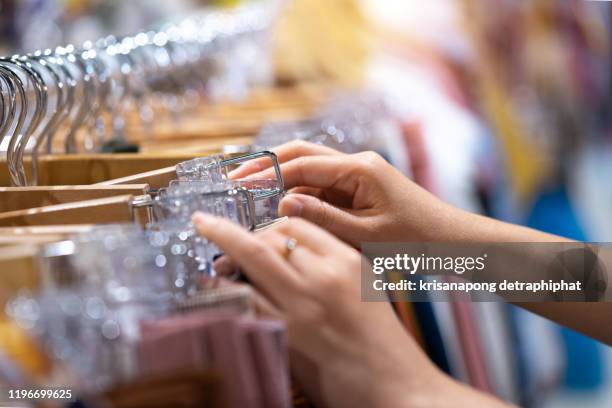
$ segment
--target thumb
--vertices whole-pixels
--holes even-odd
[[[358,218],[347,210],[342,209],[334,206],[313,196],[302,194],[290,194],[281,201],[279,208],[280,215],[285,216],[301,217],[327,230],[341,239],[352,244],[359,243],[360,238],[357,233],[358,225]]]

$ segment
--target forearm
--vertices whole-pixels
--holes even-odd
[[[367,375],[374,375],[379,381],[370,380],[365,382],[375,386],[371,393],[376,404],[366,404],[363,406],[382,406],[392,408],[445,408],[451,406],[467,406],[493,408],[509,408],[511,405],[488,394],[481,392],[461,383],[445,374],[435,367],[419,363],[418,356],[412,355],[409,360],[404,347],[393,350],[378,350],[378,354],[390,353],[393,362],[390,366],[372,367]]]
[[[443,203],[437,209],[438,213],[445,215],[438,216],[441,225],[430,231],[434,234],[428,240],[442,242],[467,242],[484,243],[507,242],[572,242],[569,239],[525,227],[504,222],[480,215],[471,213]]]
[[[428,238],[433,241],[456,242],[475,242],[479,243],[496,242],[573,242],[569,239],[528,228],[503,222],[479,215],[469,213],[449,206],[444,209],[446,213],[445,228],[437,228],[437,235]],[[612,327],[601,323],[612,317],[612,302],[598,302],[582,303],[574,302],[556,303],[550,302],[528,303],[524,302],[517,305],[549,319],[606,343],[612,345]],[[606,251],[599,253],[600,258],[605,264],[612,263],[612,256]]]
[[[450,406],[467,407],[505,408],[513,407],[514,405],[496,398],[493,396],[476,390],[453,379],[449,379],[450,384],[442,390],[429,406],[430,407],[446,407]]]
[[[406,387],[398,388],[395,392],[386,394],[380,401],[385,402],[381,406],[396,408],[444,408],[452,406],[467,407],[500,408],[509,408],[515,406],[493,396],[477,390],[459,382],[449,377],[444,374],[440,373],[440,375],[429,383],[421,388],[410,388],[406,393]]]
[[[517,303],[517,305],[574,330],[612,346],[612,327],[607,323],[612,316],[612,302],[576,302],[554,303],[550,302],[528,303]]]

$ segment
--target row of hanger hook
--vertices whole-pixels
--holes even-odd
[[[7,165],[12,184],[18,186],[37,185],[39,181],[39,159],[42,154],[57,153],[56,137],[63,134],[63,144],[61,152],[69,154],[85,151],[94,151],[110,140],[121,140],[125,137],[126,113],[134,111],[144,132],[151,131],[154,114],[161,112],[170,113],[173,119],[183,109],[211,96],[211,86],[225,82],[226,89],[235,89],[237,83],[241,86],[248,86],[249,67],[253,65],[253,47],[261,53],[271,14],[268,8],[250,5],[227,11],[208,11],[188,18],[180,22],[163,26],[160,30],[143,32],[122,38],[110,36],[94,42],[88,41],[78,48],[72,45],[39,51],[29,54],[0,58],[0,151],[6,152]],[[30,172],[25,171],[25,156],[30,156]],[[245,52],[245,48],[251,47],[251,52]]]

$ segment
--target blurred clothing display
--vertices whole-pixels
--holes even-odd
[[[610,240],[612,235],[610,224],[612,186],[601,178],[612,161],[610,100],[612,93],[611,5],[607,2],[559,1],[520,2],[516,1],[492,2],[473,0],[428,2],[363,0],[362,5],[382,43],[372,53],[368,78],[373,87],[385,90],[397,114],[416,124],[424,141],[431,180],[421,184],[446,200],[463,208],[579,240]],[[511,306],[502,306],[502,313],[487,311],[488,305],[476,304],[475,309],[489,318],[479,328],[484,349],[494,353],[487,364],[490,379],[497,395],[526,406],[541,406],[558,388],[603,390],[611,386],[603,376],[607,369],[601,345]],[[434,303],[441,332],[448,333],[460,320],[450,325],[447,308]],[[456,366],[462,364],[447,334],[445,338],[450,360]],[[499,336],[493,336],[502,326],[513,341],[509,343]],[[454,368],[455,377],[470,381],[464,369]]]
[[[80,44],[93,38],[99,38],[110,34],[120,36],[131,34],[145,27],[150,27],[161,22],[183,17],[196,6],[197,2],[190,0],[177,0],[170,2],[154,2],[143,0],[122,1],[118,0],[19,0],[0,0],[0,17],[5,24],[0,25],[8,36],[1,35],[2,40],[8,38],[5,48],[12,53],[51,48],[66,44]]]

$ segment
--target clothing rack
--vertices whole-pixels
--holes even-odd
[[[5,146],[6,160],[0,163],[0,258],[1,270],[12,271],[1,278],[0,301],[3,305],[28,289],[34,292],[48,288],[49,276],[55,276],[53,262],[66,262],[70,254],[61,252],[50,258],[49,252],[80,234],[94,234],[95,225],[121,222],[145,225],[152,222],[150,204],[158,189],[165,187],[176,177],[176,164],[216,153],[243,151],[266,121],[296,119],[310,112],[325,97],[320,86],[286,89],[267,88],[267,82],[249,78],[247,69],[232,50],[247,43],[264,52],[256,42],[263,37],[270,18],[269,11],[254,7],[242,7],[232,11],[211,11],[162,28],[119,39],[110,37],[76,48],[71,46],[2,59],[0,63],[0,146]],[[115,406],[137,406],[171,400],[179,389],[182,400],[192,395],[194,406],[291,406],[281,325],[255,320],[251,317],[232,316],[216,323],[214,329],[206,329],[212,341],[226,330],[243,332],[253,337],[252,345],[219,343],[214,360],[200,361],[200,369],[186,372],[177,359],[171,361],[181,374],[168,368],[162,376],[150,374],[145,381],[124,383],[103,394],[89,395],[81,393],[81,398],[110,401]],[[204,321],[220,314],[212,309],[190,323],[175,321],[177,337],[185,338],[192,323],[204,330]],[[209,85],[227,74],[226,69],[232,69],[233,83],[219,95],[212,95]],[[235,391],[229,392],[218,376],[238,378],[248,372],[252,375]],[[139,146],[137,153],[98,153],[110,142],[129,148]],[[0,347],[18,361],[25,343],[5,344],[1,340]],[[253,90],[248,99],[232,94],[231,86]],[[234,290],[222,304],[227,305],[246,297]],[[143,105],[154,111],[155,123],[149,123],[143,116]],[[0,323],[7,333],[17,328],[4,317]],[[219,301],[214,291],[206,291],[204,302]],[[195,311],[205,306],[200,300],[190,307]],[[256,358],[256,365],[247,370],[245,363]],[[181,53],[192,53],[192,59],[181,60]],[[235,397],[250,389],[250,398]],[[234,352],[243,355],[239,360],[230,360]],[[154,339],[161,327],[144,339]],[[138,89],[137,79],[145,84]],[[141,353],[148,347],[142,342]],[[223,338],[233,338],[228,331]]]
[[[428,184],[416,152],[423,150],[418,127],[409,122],[363,143],[339,143],[323,125],[340,128],[356,119],[349,112],[365,100],[344,89],[343,103],[334,105],[338,84],[320,81],[279,88],[266,78],[250,78],[249,62],[241,61],[231,49],[245,39],[256,45],[257,64],[268,63],[264,38],[271,18],[271,12],[248,7],[229,12],[212,12],[129,37],[100,39],[78,49],[71,46],[0,60],[0,149],[6,149],[7,159],[0,164],[0,271],[16,271],[0,275],[0,305],[24,296],[31,302],[33,294],[50,284],[55,290],[86,271],[93,275],[102,266],[116,272],[112,259],[133,260],[129,255],[98,247],[101,233],[125,240],[133,251],[139,254],[142,228],[158,221],[153,206],[177,177],[177,164],[222,153],[225,159],[260,151],[299,137],[351,152],[375,149],[422,185]],[[147,379],[123,381],[101,393],[83,394],[83,402],[101,400],[115,406],[167,405],[179,395],[188,395],[192,405],[221,406],[289,406],[308,406],[307,400],[289,384],[282,328],[275,322],[253,321],[244,292],[214,293],[205,290],[184,302],[158,325],[148,325],[149,335],[135,354],[143,357]],[[486,314],[478,307],[458,307],[450,301],[437,303],[393,302],[399,318],[440,368],[466,383],[500,395],[496,374],[481,353],[485,332],[477,320]],[[21,367],[28,367],[38,382],[49,362],[18,334],[9,345],[0,340],[0,349]],[[73,266],[84,260],[70,251],[50,253],[65,246],[83,246],[91,263]],[[223,388],[223,378],[236,378],[236,367],[250,373],[249,379],[231,384],[232,389]],[[12,320],[0,314],[0,329],[9,333],[23,333]],[[136,224],[139,231],[106,231],[100,224]],[[227,317],[214,308],[221,304],[240,310],[239,316]],[[503,312],[487,310],[487,320],[494,316],[509,332]],[[174,249],[170,245],[159,249],[165,263]],[[198,348],[201,341],[215,343],[213,351]],[[200,314],[191,321],[183,316],[187,308]],[[195,59],[181,59],[181,53],[194,51]],[[84,236],[95,243],[93,250],[80,240]],[[235,76],[219,90],[218,83],[227,80],[230,70]],[[252,342],[246,347],[238,334],[249,336]],[[148,233],[173,234],[161,227]],[[516,383],[503,397],[514,397]],[[151,357],[177,354],[176,360]],[[265,377],[279,379],[279,383],[260,381]],[[220,365],[211,356],[222,356]],[[255,200],[246,191],[246,201]],[[238,362],[231,353],[241,354]],[[102,153],[104,149],[122,152]]]

